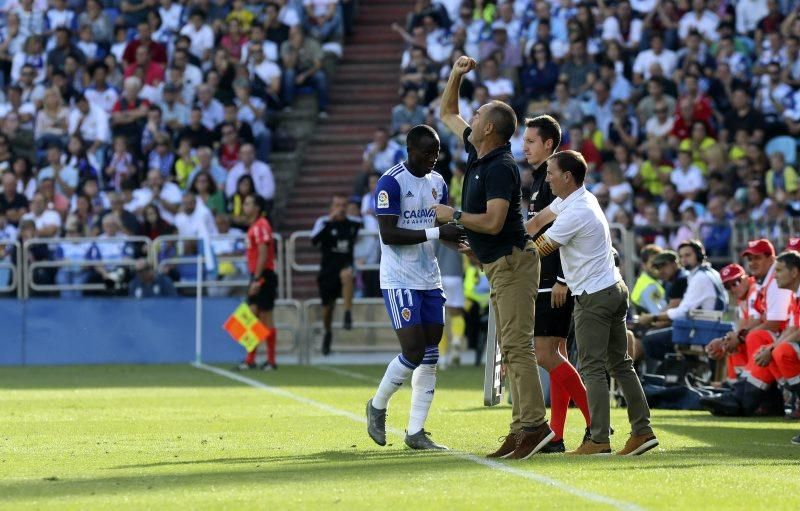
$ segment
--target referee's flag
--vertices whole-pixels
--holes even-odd
[[[223,329],[229,333],[233,339],[244,347],[248,353],[254,351],[260,342],[266,338],[268,332],[266,328],[253,313],[247,303],[242,302],[235,310],[223,325]]]

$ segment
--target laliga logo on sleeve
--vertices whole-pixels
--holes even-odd
[[[432,196],[434,200],[438,200],[438,194],[436,189],[434,187],[432,190]]]
[[[384,189],[378,193],[376,207],[379,208],[384,209],[389,207],[389,199],[388,194]]]
[[[403,318],[406,322],[410,321],[411,317],[411,311],[407,308],[403,308],[401,312],[401,314]]]

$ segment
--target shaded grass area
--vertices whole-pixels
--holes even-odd
[[[492,469],[449,454],[409,452],[399,437],[391,434],[388,447],[380,448],[368,440],[363,424],[286,397],[276,395],[187,366],[84,366],[76,367],[0,369],[0,509],[212,508],[326,509],[335,506],[350,509],[515,509],[559,506],[568,509],[669,509],[800,509],[800,448],[788,444],[800,425],[777,419],[719,419],[702,412],[653,411],[653,423],[662,445],[657,451],[639,458],[573,458],[561,456],[537,456],[525,462],[500,462],[507,466],[561,482],[573,491]],[[497,437],[506,433],[511,407],[481,408],[482,369],[458,368],[442,372],[427,427],[437,440],[461,452],[483,455],[496,447]],[[308,399],[360,416],[375,384],[315,368],[283,367],[276,373],[246,373],[250,377]],[[406,426],[410,394],[405,388],[391,402],[388,425],[401,430]],[[584,425],[580,413],[571,409],[565,435],[568,449],[579,443]],[[617,433],[611,442],[617,449],[625,443],[626,411],[614,409],[611,416]],[[378,381],[383,366],[343,367]],[[580,492],[615,499],[616,506],[589,500]]]

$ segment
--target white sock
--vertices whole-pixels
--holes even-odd
[[[407,431],[409,435],[415,434],[422,430],[433,400],[436,381],[436,364],[423,364],[414,370],[412,378],[412,393],[411,406]]]
[[[389,400],[394,393],[398,391],[412,373],[415,366],[406,360],[401,354],[396,357],[390,362],[372,401],[372,406],[377,409],[382,410],[387,408]]]

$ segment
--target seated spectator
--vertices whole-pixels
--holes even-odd
[[[126,272],[124,266],[112,263],[130,258],[132,254],[132,247],[126,240],[127,236],[123,230],[120,219],[116,214],[112,213],[104,216],[101,221],[102,232],[92,244],[89,254],[89,259],[100,261],[103,264],[98,264],[92,267],[97,275],[95,279],[102,281],[110,291],[120,290],[126,279]]]
[[[69,217],[65,224],[65,239],[58,246],[56,250],[56,259],[63,261],[83,262],[88,260],[92,242],[82,241],[70,241],[71,238],[78,238],[83,236],[80,223],[77,217]],[[87,283],[91,274],[88,266],[75,265],[58,267],[55,277],[55,283],[61,286],[79,286]],[[79,289],[63,289],[60,293],[61,297],[80,297],[83,292]]]
[[[666,144],[670,134],[674,127],[675,118],[671,114],[669,106],[666,102],[656,103],[653,109],[653,115],[647,119],[645,126],[645,135],[647,140],[651,140],[659,144]]]
[[[128,146],[127,139],[123,136],[116,136],[113,142],[113,152],[109,159],[108,163],[104,170],[103,180],[106,184],[105,189],[110,190],[121,191],[121,186],[124,181],[132,177],[136,176],[137,170],[133,156],[128,150]]]
[[[224,111],[222,103],[213,97],[213,92],[211,86],[207,84],[202,84],[197,89],[197,104],[201,111],[202,124],[208,129],[212,130],[220,123],[224,121]]]
[[[426,114],[425,109],[419,105],[419,97],[416,91],[412,89],[406,89],[402,96],[402,103],[394,106],[392,111],[391,134],[393,137],[397,135],[405,135],[412,127],[425,122]]]
[[[40,180],[39,190],[44,197],[49,209],[53,209],[64,219],[69,209],[70,201],[62,194],[57,192],[55,188],[54,178],[45,178]]]
[[[17,179],[15,174],[11,171],[7,171],[2,174],[1,183],[2,187],[2,193],[0,193],[0,211],[9,225],[18,226],[20,220],[28,211],[29,202],[25,195],[19,192],[17,188]]]
[[[592,172],[602,163],[602,158],[595,144],[590,140],[584,138],[582,125],[573,125],[569,130],[569,137],[568,141],[562,145],[562,150],[571,149],[579,152],[583,155],[587,162],[589,171]]]
[[[32,200],[37,188],[37,182],[33,172],[33,167],[30,161],[23,157],[15,157],[11,163],[11,169],[17,179],[17,191],[26,197],[29,201]]]
[[[767,194],[773,200],[780,198],[783,203],[786,199],[795,201],[798,197],[798,174],[794,167],[786,164],[784,155],[781,151],[776,151],[769,157],[770,163],[770,167],[765,176],[765,182]]]
[[[696,199],[706,188],[706,184],[702,172],[692,161],[691,153],[690,149],[681,149],[678,154],[678,158],[671,176],[671,182],[675,185],[677,192],[683,196],[692,200]]]
[[[192,193],[210,210],[212,214],[221,214],[226,212],[226,207],[224,194],[218,188],[212,177],[208,172],[200,171],[194,175],[194,179],[190,182],[189,191]]]
[[[202,202],[198,202],[197,198],[193,192],[189,191],[183,195],[180,212],[176,214],[174,224],[180,236],[193,237],[200,237],[217,234],[216,224],[212,213],[206,205]]]
[[[628,109],[626,103],[620,100],[615,100],[612,109],[612,115],[607,130],[607,140],[606,145],[608,150],[614,150],[617,146],[622,146],[629,150],[633,150],[638,146],[639,138],[639,129],[638,122],[634,116],[628,114]]]
[[[284,68],[282,89],[284,96],[284,103],[291,107],[298,87],[310,87],[315,90],[317,97],[317,106],[320,118],[327,118],[328,89],[326,76],[322,68],[323,53],[319,43],[312,38],[306,37],[303,27],[298,25],[291,27],[289,39],[281,45],[281,56]]]
[[[89,27],[91,40],[106,47],[111,43],[113,34],[112,31],[112,24],[107,15],[103,10],[103,4],[98,0],[87,0],[84,12],[78,15],[77,20],[78,27]]]
[[[208,173],[213,179],[219,189],[223,189],[227,178],[227,172],[217,161],[212,150],[208,147],[200,147],[196,152],[197,163],[186,181],[191,183],[197,173],[202,171]]]
[[[220,43],[221,48],[225,49],[234,61],[239,61],[242,57],[242,50],[249,40],[247,34],[242,31],[241,23],[238,19],[234,18],[227,21],[227,33],[221,38]],[[236,0],[235,3],[243,4],[242,0]],[[244,10],[241,12],[249,12]]]
[[[174,226],[163,219],[160,214],[158,207],[153,204],[149,204],[144,208],[143,215],[143,221],[138,235],[149,237],[152,241],[160,236],[175,234],[176,230]]]
[[[682,243],[679,248],[679,256],[682,264],[689,272],[688,283],[685,294],[677,306],[655,315],[644,314],[639,317],[639,324],[645,328],[654,322],[663,322],[670,323],[676,319],[683,319],[688,317],[689,311],[697,309],[723,312],[727,306],[728,295],[723,286],[718,272],[705,261],[706,257],[704,248],[698,240],[689,240]],[[663,361],[665,355],[673,349],[671,328],[664,328],[648,332],[642,340],[648,358],[655,361]]]
[[[503,77],[499,74],[499,65],[494,59],[490,58],[481,62],[480,67],[481,82],[486,86],[491,100],[497,100],[509,103],[514,95],[514,84],[510,79]]]
[[[672,50],[664,48],[664,40],[662,35],[655,31],[650,37],[650,44],[649,49],[640,51],[636,57],[633,64],[633,80],[636,85],[642,84],[645,81],[650,81],[652,77],[652,67],[654,63],[657,63],[665,76],[671,76],[677,67],[678,60],[676,54]],[[648,93],[653,94],[649,90],[648,85]]]
[[[497,61],[500,73],[506,76],[513,75],[522,65],[522,51],[519,45],[518,39],[509,37],[508,30],[506,24],[499,20],[491,24],[491,37],[480,44],[480,53],[478,58],[482,61],[492,58],[499,52],[502,58]],[[557,79],[557,66],[554,75],[550,77],[553,85]],[[552,93],[552,87],[549,92]]]
[[[14,55],[13,57],[10,75],[13,82],[21,82],[24,88],[33,88],[34,84],[40,84],[44,82],[47,76],[46,58],[41,36],[36,35],[29,35],[26,40],[22,51]]]
[[[421,98],[423,104],[428,104],[437,94],[437,85],[438,75],[436,66],[428,59],[424,49],[417,47],[412,47],[410,51],[410,61],[401,69],[400,84],[401,89],[406,90],[415,90]]]
[[[145,100],[140,99],[139,95],[142,85],[141,80],[133,75],[124,80],[123,93],[113,108],[111,116],[112,133],[114,137],[123,137],[127,140],[128,148],[138,156],[140,152],[142,130],[145,126],[150,104]]]
[[[707,225],[702,229],[703,235],[703,243],[710,257],[719,257],[728,255],[730,247],[730,240],[732,235],[731,216],[726,210],[726,202],[724,197],[717,196],[709,198],[707,210],[705,221],[712,224]]]
[[[281,99],[282,73],[281,69],[275,61],[268,60],[265,55],[262,46],[256,43],[251,42],[249,46],[248,61],[247,67],[250,80],[253,85],[253,94],[259,96],[265,100],[271,109],[276,110],[281,104]],[[242,101],[241,93],[237,93],[237,99]],[[245,89],[245,88],[239,85],[239,89]],[[247,91],[249,95],[249,87]]]
[[[174,183],[170,181],[166,181],[161,173],[158,169],[151,169],[147,175],[147,180],[144,186],[133,193],[134,202],[130,206],[130,210],[140,213],[143,208],[148,204],[152,203],[158,206],[162,218],[171,223],[174,223],[175,215],[178,211],[180,207],[182,194],[180,188]]]
[[[186,35],[190,40],[190,51],[192,55],[204,62],[209,60],[211,51],[214,47],[215,41],[214,32],[212,28],[206,24],[206,12],[196,8],[190,12],[189,21],[180,31],[180,35]]]
[[[107,114],[110,116],[118,100],[119,93],[108,83],[108,69],[104,63],[95,63],[89,69],[89,74],[93,80],[83,93],[90,104],[94,105],[102,109]]]
[[[136,263],[136,274],[128,285],[128,292],[129,296],[139,299],[143,298],[166,297],[173,297],[178,295],[171,279],[162,273],[157,273],[148,262],[143,260]]]
[[[580,103],[577,99],[570,97],[567,83],[563,81],[558,81],[555,86],[555,98],[550,104],[550,109],[554,115],[557,115],[559,120],[562,125],[569,126],[580,124],[583,114]]]
[[[366,175],[363,177],[364,185],[366,185],[367,176],[371,173],[377,173],[381,174],[401,161],[404,157],[404,153],[403,149],[399,144],[389,137],[388,131],[384,127],[380,127],[375,130],[373,137],[373,141],[366,146],[363,156],[363,168]]]
[[[305,27],[307,27],[310,36],[321,42],[326,42],[336,37],[340,37],[342,29],[341,19],[338,8],[339,3],[335,0],[304,0],[303,5],[305,9]]]
[[[662,252],[662,248],[657,245],[645,245],[640,252],[641,264],[641,272],[637,278],[631,292],[631,302],[638,312],[650,314],[658,314],[666,308],[665,291],[659,280],[659,272],[653,263],[657,255]]]
[[[143,77],[143,83],[146,85],[156,85],[164,80],[165,76],[165,69],[163,65],[154,61],[152,56],[146,47],[140,45],[135,52],[135,60],[125,68],[124,76],[127,78],[141,72]]]
[[[41,186],[42,181],[49,178],[54,180],[57,191],[67,197],[71,197],[75,190],[79,181],[79,176],[78,171],[74,168],[64,164],[63,153],[59,145],[52,144],[47,149],[47,160],[48,165],[40,170],[37,177],[38,182]]]
[[[256,193],[269,203],[265,213],[269,214],[275,193],[275,183],[271,168],[267,163],[256,160],[255,153],[255,148],[250,144],[245,144],[241,146],[239,157],[239,161],[229,172],[226,180],[225,195],[230,198],[234,196],[237,190],[237,185],[239,180],[242,175],[248,174],[252,176]]]
[[[242,146],[237,130],[234,125],[228,122],[223,122],[220,127],[220,143],[218,151],[218,159],[221,166],[229,171],[238,163],[240,150]]]
[[[160,132],[155,139],[155,146],[148,155],[147,160],[147,167],[150,169],[158,169],[165,179],[169,178],[173,175],[173,171],[175,162],[175,155],[172,149],[172,145],[169,136]]]
[[[68,121],[68,133],[72,136],[79,136],[81,141],[87,143],[89,147],[82,147],[83,151],[91,155],[95,160],[95,169],[99,169],[99,164],[102,159],[101,151],[111,143],[111,139],[109,127],[109,115],[98,105],[94,104],[83,94],[76,98],[75,106],[70,109]]]
[[[192,147],[196,149],[201,146],[212,147],[214,143],[214,139],[213,132],[202,123],[202,110],[197,104],[191,108],[189,116],[189,122],[178,134],[179,139],[186,138],[190,139],[192,143]]]
[[[188,109],[183,103],[179,101],[180,85],[171,82],[165,84],[162,90],[162,101],[160,105],[162,122],[174,133],[177,133],[182,127],[188,123]]]
[[[45,92],[42,109],[38,111],[36,118],[35,135],[37,148],[42,149],[51,144],[59,144],[63,148],[66,144],[66,139],[68,132],[68,117],[69,113],[68,109],[64,106],[64,102],[58,89],[51,87]]]
[[[61,228],[62,222],[61,216],[54,209],[47,209],[47,203],[44,195],[40,192],[36,192],[33,197],[30,203],[30,211],[21,217],[21,223],[29,219],[34,222],[37,237],[57,237]]]
[[[244,174],[238,180],[236,184],[236,192],[227,202],[231,221],[233,226],[238,229],[244,231],[249,228],[250,223],[244,214],[243,209],[244,200],[250,195],[256,194],[255,187],[252,176],[248,174]]]
[[[555,91],[559,76],[559,66],[553,61],[548,45],[542,42],[536,42],[532,48],[524,66],[521,67],[519,80],[522,93],[520,97],[524,100],[526,109],[528,101],[537,101],[549,99]]]
[[[684,242],[697,238],[699,234],[699,226],[698,215],[693,204],[687,203],[681,206],[680,211],[681,215],[679,227],[671,237],[669,242],[670,248],[677,250]]]
[[[701,121],[697,120],[692,122],[690,137],[685,139],[680,142],[679,147],[679,151],[691,151],[692,163],[702,171],[704,175],[707,175],[707,166],[705,162],[705,153],[715,146],[716,140],[708,135],[707,125]]]
[[[124,51],[120,59],[126,68],[136,62],[136,57],[138,48],[142,47],[146,50],[152,61],[158,64],[166,65],[168,61],[166,48],[162,44],[157,42],[152,39],[152,31],[150,25],[146,20],[142,19],[136,26],[137,30],[137,37],[133,40],[126,44]]]

